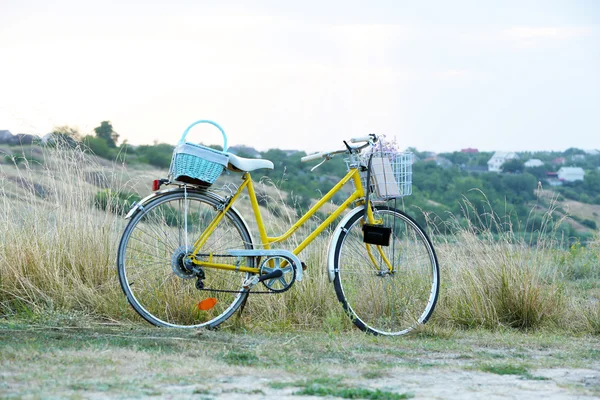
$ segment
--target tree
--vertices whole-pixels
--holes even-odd
[[[84,144],[96,155],[103,158],[110,159],[112,156],[111,150],[107,142],[103,139],[99,137],[96,137],[89,135],[83,139]]]
[[[82,137],[77,127],[71,127],[67,125],[63,125],[61,126],[55,126],[53,129],[52,134],[55,135],[64,137],[68,137],[74,140],[75,141],[81,141]]]
[[[540,181],[545,180],[547,179],[547,175],[548,169],[546,165],[541,165],[543,166],[531,167],[526,168],[526,171],[534,176]]]
[[[501,167],[502,171],[506,173],[506,172],[511,173],[522,172],[524,169],[524,162],[518,159],[510,159],[503,163]]]
[[[585,151],[581,149],[575,148],[569,148],[563,152],[564,156],[569,157],[575,155],[585,155]]]
[[[591,194],[600,194],[600,171],[596,170],[596,171],[593,170],[586,173],[585,178],[583,183],[583,187],[585,191]]]
[[[108,121],[102,121],[99,127],[94,128],[95,134],[96,132],[96,137],[100,138],[106,141],[108,147],[112,148],[116,148],[116,142],[118,141],[119,135],[118,133],[114,131],[112,124]]]
[[[446,158],[456,165],[461,165],[466,164],[469,162],[470,158],[468,154],[463,152],[458,152],[456,151],[452,153],[442,153],[437,156],[440,156]]]
[[[173,151],[174,147],[168,144],[160,143],[152,146],[144,145],[139,145],[135,151],[138,156],[140,161],[153,165],[160,168],[168,168],[170,165]]]
[[[77,128],[65,125],[54,127],[51,133],[51,137],[48,141],[48,145],[54,146],[58,145],[71,147],[75,147],[82,139],[82,138]]]

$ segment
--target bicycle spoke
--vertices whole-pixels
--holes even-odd
[[[388,246],[368,245],[364,243],[360,221],[362,214],[357,213],[347,222],[345,235],[341,236],[335,260],[337,273],[334,283],[338,297],[346,309],[353,317],[353,322],[360,328],[377,334],[402,334],[409,331],[421,320],[426,320],[433,310],[437,298],[438,272],[437,263],[432,247],[428,244],[425,234],[420,235],[418,226],[400,212],[386,207],[375,212],[376,218],[381,220],[383,225],[392,229],[392,235]],[[393,271],[390,275],[387,262],[391,263]]]
[[[204,295],[196,289],[196,276],[178,261],[185,253],[186,236],[190,247],[213,220],[218,203],[212,198],[188,189],[186,201],[182,190],[160,196],[132,218],[121,240],[118,259],[120,283],[128,295],[135,310],[148,321],[158,325],[189,327],[194,326],[215,325],[227,319],[241,304],[247,294],[239,290],[247,273],[202,267],[204,287],[218,290],[210,295],[217,300],[214,306],[207,310],[198,308],[198,303]],[[203,254],[225,254],[229,249],[252,248],[250,234],[239,216],[230,210],[211,234],[202,249]],[[229,263],[231,258],[215,257],[214,261]],[[248,266],[253,266],[253,259],[248,259]]]

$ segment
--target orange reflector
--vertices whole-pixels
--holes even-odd
[[[200,310],[209,310],[213,308],[217,303],[217,299],[215,298],[208,298],[203,300],[198,303],[197,308]]]

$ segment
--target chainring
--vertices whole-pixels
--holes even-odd
[[[295,283],[297,274],[296,267],[291,260],[284,257],[276,256],[272,256],[263,260],[260,267],[260,275],[268,274],[276,270],[282,270],[283,274],[281,277],[266,280],[262,282],[264,286],[272,292],[279,293],[287,291]]]

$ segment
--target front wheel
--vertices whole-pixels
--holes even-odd
[[[356,208],[341,228],[341,232],[335,244],[334,263],[334,286],[338,299],[356,326],[362,330],[376,335],[404,335],[429,319],[437,302],[439,287],[439,268],[434,249],[427,235],[412,218],[399,210],[385,206],[378,206],[373,209],[376,222],[392,229],[388,246],[381,246],[365,243],[362,232],[364,208]]]

